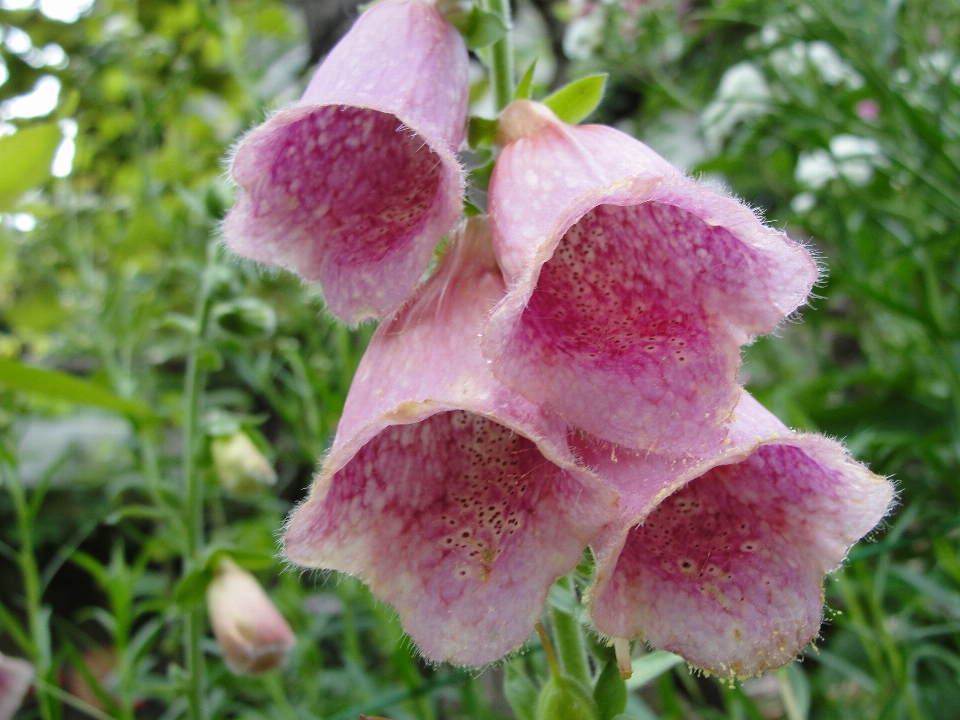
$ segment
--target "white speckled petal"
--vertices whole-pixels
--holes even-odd
[[[239,187],[237,200],[224,222],[225,244],[237,254],[262,262],[291,268],[310,281],[320,281],[330,310],[343,321],[354,322],[391,313],[409,296],[429,262],[436,242],[452,227],[462,210],[462,172],[455,155],[464,137],[468,90],[468,56],[462,38],[430,1],[421,0],[385,0],[367,10],[321,64],[299,103],[271,117],[246,137],[239,146],[230,171]]]
[[[499,130],[505,145],[490,180],[489,207],[495,249],[507,281],[508,295],[494,311],[483,347],[498,377],[506,384],[596,437],[631,448],[671,454],[701,453],[721,442],[740,392],[736,380],[740,348],[753,334],[769,332],[804,301],[818,274],[811,255],[785,235],[764,225],[751,210],[690,180],[639,141],[606,126],[567,126],[536,102],[518,101],[505,110]]]
[[[496,382],[479,348],[479,335],[491,307],[504,295],[485,222],[474,217],[448,250],[439,268],[408,304],[379,327],[354,379],[334,444],[308,500],[292,514],[285,536],[285,555],[299,565],[344,571],[362,578],[375,594],[395,607],[406,630],[429,659],[473,666],[493,662],[525,641],[540,615],[550,584],[575,566],[585,546],[616,516],[616,497],[592,473],[577,466],[567,444],[568,425]]]
[[[840,565],[850,547],[883,519],[894,495],[892,485],[849,457],[839,444],[824,437],[791,432],[744,392],[730,428],[730,442],[705,457],[680,461],[620,451],[616,464],[609,460],[610,446],[582,440],[581,452],[612,485],[624,491],[621,520],[607,528],[594,544],[598,573],[591,595],[590,617],[601,632],[614,637],[642,636],[654,646],[680,654],[694,665],[724,675],[748,676],[788,663],[820,630],[823,600],[823,575]]]

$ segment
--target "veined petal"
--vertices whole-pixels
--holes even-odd
[[[239,186],[237,200],[223,224],[226,243],[237,254],[262,262],[291,268],[310,281],[320,281],[331,312],[348,323],[385,315],[402,305],[427,267],[437,240],[453,226],[462,208],[463,181],[455,154],[464,137],[468,89],[468,56],[462,38],[431,2],[425,0],[385,0],[366,11],[318,68],[302,99],[294,106],[275,115],[245,138],[237,150],[230,172]]]
[[[873,528],[887,512],[894,494],[891,484],[851,459],[839,444],[824,437],[791,432],[746,393],[736,409],[729,445],[682,468],[661,459],[627,454],[597,470],[617,487],[631,484],[645,489],[623,499],[624,512],[619,522],[606,529],[594,545],[599,573],[591,596],[590,616],[601,633],[626,638],[640,635],[656,647],[679,653],[694,665],[724,675],[748,676],[788,663],[820,630],[823,600],[823,575],[840,565],[850,547]],[[670,480],[670,466],[678,471]]]
[[[449,249],[436,273],[401,310],[378,329],[354,379],[334,444],[308,500],[291,516],[285,536],[285,554],[292,562],[309,567],[330,568],[360,576],[373,592],[396,608],[405,627],[427,658],[467,665],[490,663],[523,643],[538,620],[550,585],[576,565],[585,546],[616,516],[616,497],[592,473],[577,466],[566,442],[568,425],[497,383],[480,352],[479,335],[491,307],[502,297],[504,289],[484,221],[473,219]]]
[[[489,206],[495,249],[507,280],[508,294],[495,310],[482,346],[500,380],[532,400],[541,403],[594,436],[631,448],[674,454],[703,452],[722,441],[740,390],[736,382],[740,348],[753,334],[767,332],[802,303],[817,277],[816,264],[802,247],[762,223],[752,211],[691,181],[640,142],[607,126],[566,126],[538,103],[519,101],[505,111],[499,127],[505,145],[490,182]]]

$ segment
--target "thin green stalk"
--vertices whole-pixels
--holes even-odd
[[[536,628],[542,643],[550,671],[551,675],[554,679],[559,680],[562,674],[556,654],[550,641],[549,636],[541,622],[537,622]]]
[[[204,542],[204,504],[202,480],[196,469],[198,412],[203,383],[200,361],[200,354],[205,336],[211,305],[211,273],[216,257],[216,246],[212,244],[208,248],[207,265],[204,271],[194,313],[195,331],[188,356],[184,387],[183,468],[184,494],[186,501],[186,554],[183,565],[184,576],[193,571],[201,560]],[[188,701],[192,720],[205,720],[205,680],[201,645],[204,623],[202,607],[189,612],[186,618],[184,651],[189,681]]]
[[[512,45],[512,22],[510,6],[510,0],[486,0],[488,10],[498,15],[508,29],[504,37],[495,43],[491,49],[491,69],[493,80],[496,107],[499,112],[512,101],[515,89],[514,82],[514,61]]]
[[[559,655],[566,675],[579,681],[586,687],[591,687],[591,679],[580,625],[572,615],[554,607],[550,611]],[[566,576],[558,580],[558,585],[572,594],[574,590],[570,578]]]
[[[3,476],[15,506],[20,544],[17,560],[23,579],[32,659],[35,665],[36,675],[41,681],[48,680],[51,673],[52,662],[47,622],[42,606],[42,590],[40,574],[34,554],[33,514],[28,503],[25,490],[15,469],[11,468],[4,468]],[[59,715],[49,694],[41,689],[37,694],[37,701],[41,717],[45,720],[53,720]]]

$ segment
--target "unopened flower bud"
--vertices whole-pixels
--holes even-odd
[[[210,621],[225,662],[230,671],[238,675],[265,672],[281,666],[295,642],[295,637],[289,625],[270,600],[255,578],[230,560],[223,560],[220,565],[217,574],[207,589],[207,602]]]
[[[585,688],[574,679],[564,676],[551,676],[541,690],[538,700],[535,716],[535,720],[598,720],[598,714],[596,706],[592,698]]]
[[[217,477],[222,484],[229,492],[239,495],[255,494],[264,486],[274,485],[277,479],[275,471],[268,461],[248,436],[242,432],[237,432],[232,435],[214,438],[211,444],[211,453]]]
[[[22,659],[10,657],[0,654],[0,720],[10,720],[22,704],[23,699],[33,680],[34,670],[30,663]]]

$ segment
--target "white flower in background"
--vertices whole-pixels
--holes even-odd
[[[34,671],[33,666],[25,660],[0,654],[0,720],[11,720],[20,707],[24,697],[33,681]]]
[[[874,139],[848,134],[841,134],[831,139],[828,150],[821,148],[800,154],[795,170],[795,179],[799,184],[814,190],[819,190],[831,180],[843,177],[855,186],[864,186],[872,180],[874,168],[883,166],[887,163],[878,144]]]
[[[832,157],[828,151],[822,148],[818,148],[810,152],[800,152],[795,170],[795,179],[799,184],[815,190],[820,189],[830,181],[839,177],[838,169]]]
[[[565,55],[571,60],[585,60],[591,57],[594,51],[602,42],[605,19],[603,11],[596,6],[589,13],[570,22],[564,34],[563,47]]]
[[[810,192],[803,192],[796,195],[790,202],[791,209],[797,214],[804,214],[812,209],[816,204],[816,197],[814,193]]]
[[[780,48],[770,54],[770,62],[780,77],[797,77],[804,73],[808,67],[812,67],[822,82],[830,86],[845,85],[850,89],[858,89],[864,85],[864,79],[848,62],[844,60],[833,46],[823,41],[814,41],[808,44],[801,41],[796,41],[788,47]]]
[[[216,474],[221,483],[229,492],[239,495],[254,494],[266,487],[275,484],[277,480],[276,472],[267,459],[246,433],[240,431],[227,436],[212,439],[210,449]]]
[[[756,117],[762,116],[770,112],[770,100],[771,94],[765,78],[760,70],[750,62],[741,62],[729,68],[722,77],[715,98],[704,110],[701,119],[703,134],[708,146],[712,152],[718,152],[724,140],[731,134],[738,123]]]

